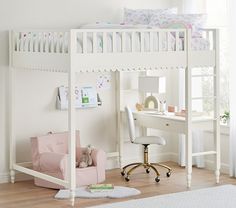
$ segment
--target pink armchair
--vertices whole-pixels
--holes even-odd
[[[68,132],[63,133],[49,134],[44,136],[36,137],[31,137],[31,147],[32,157],[33,169],[38,171],[61,179],[65,179],[68,173],[67,169],[68,151]],[[76,187],[80,186],[103,182],[105,179],[105,169],[106,157],[105,152],[101,150],[93,149],[92,154],[92,158],[93,162],[92,166],[85,168],[76,168]],[[59,189],[64,187],[35,177],[35,185],[50,188]],[[80,161],[80,157],[86,148],[81,148],[80,145],[79,130],[76,133],[76,161]]]

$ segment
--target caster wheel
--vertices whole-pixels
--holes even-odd
[[[121,175],[124,176],[125,174],[124,170],[123,172],[122,170]]]
[[[156,177],[155,180],[157,183],[161,180],[160,179],[159,177]]]
[[[127,176],[126,175],[125,179],[127,182],[131,179]]]
[[[148,169],[150,168],[146,169],[146,173],[150,173],[150,169]]]
[[[170,177],[171,176],[171,172],[167,172],[166,175],[168,177]]]

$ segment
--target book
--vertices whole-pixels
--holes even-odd
[[[89,185],[88,188],[90,192],[97,192],[110,191],[114,189],[114,188],[113,184],[91,184],[93,185]]]

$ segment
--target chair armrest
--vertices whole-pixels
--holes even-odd
[[[106,159],[106,154],[103,150],[99,149],[93,149],[91,155],[93,163],[94,166],[98,166],[105,167]],[[76,152],[77,157],[77,161],[81,160],[80,159],[81,154],[88,149],[84,147],[77,147]]]
[[[56,171],[60,171],[64,172],[66,169],[67,161],[67,157],[69,157],[65,154],[56,153],[50,152],[44,152],[46,153],[41,153],[39,156],[39,163],[40,171],[49,171],[53,172]]]
[[[106,154],[103,150],[99,149],[93,149],[91,156],[93,161],[93,165],[99,167],[103,167],[105,170],[106,160]]]
[[[105,180],[106,161],[106,153],[102,150],[97,149],[93,149],[91,156],[92,156],[93,161],[93,165],[95,165],[97,170],[97,180],[100,182]]]

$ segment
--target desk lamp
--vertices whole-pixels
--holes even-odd
[[[151,94],[151,95],[145,98],[144,107],[150,109],[158,109],[158,101],[156,97],[152,95],[153,92],[154,93],[159,93],[157,94],[165,93],[166,82],[166,78],[165,77],[153,76],[140,76],[139,79],[138,85],[139,87],[139,91],[143,93],[151,93]]]

